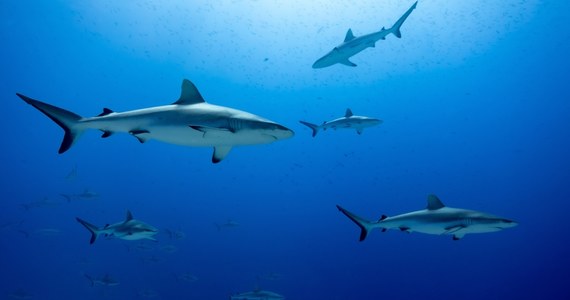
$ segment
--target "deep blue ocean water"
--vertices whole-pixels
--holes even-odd
[[[414,2],[401,0],[348,2],[326,1],[26,1],[0,1],[0,92],[2,100],[2,179],[0,183],[0,300],[33,297],[29,299],[174,299],[228,299],[231,294],[260,288],[276,292],[290,299],[564,299],[570,298],[568,216],[570,193],[570,76],[570,30],[566,12],[570,5],[563,1],[451,1],[421,0],[402,28],[401,40],[391,35],[351,59],[358,67],[338,65],[323,69],[311,69],[312,62],[342,42],[348,27],[358,36],[391,26]],[[143,144],[123,133],[101,140],[97,131],[88,131],[66,154],[56,154],[64,131],[14,94],[21,93],[85,116],[96,116],[105,106],[118,111],[168,104],[178,99],[183,78],[192,80],[209,103],[245,110],[283,124],[296,132],[294,138],[269,144],[235,148],[221,164],[211,164],[211,148],[186,147],[151,141]],[[495,233],[469,235],[457,242],[446,236],[373,231],[365,242],[358,242],[359,229],[334,207],[337,203],[369,219],[423,209],[429,193],[437,194],[448,206],[481,210],[516,220],[519,226]],[[102,238],[90,246],[88,231],[74,219],[80,217],[99,226],[122,221],[128,208],[136,218],[160,228],[156,243]],[[320,123],[343,115],[347,107],[356,114],[380,118],[385,122],[358,135],[353,130],[321,131],[315,138],[298,120]],[[92,286],[84,274],[101,279],[106,274],[120,282],[117,286]],[[86,190],[99,194],[93,198],[74,197],[69,203],[61,194],[80,194]],[[231,220],[240,226],[216,228]]]

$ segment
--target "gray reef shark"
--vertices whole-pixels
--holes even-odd
[[[337,205],[338,209],[361,228],[360,241],[364,240],[372,229],[379,228],[384,232],[389,229],[395,229],[406,232],[418,232],[437,235],[452,235],[454,240],[460,240],[465,234],[493,232],[516,226],[516,222],[511,220],[478,211],[447,207],[434,195],[429,195],[427,201],[427,208],[423,210],[415,211],[391,217],[383,215],[378,221],[372,222],[360,217]]]
[[[350,28],[347,32],[343,43],[335,47],[328,53],[319,59],[313,64],[312,68],[323,68],[331,66],[338,63],[356,68],[357,65],[350,61],[349,58],[369,47],[375,47],[375,43],[380,40],[385,40],[386,36],[392,34],[401,39],[401,34],[400,29],[402,25],[417,5],[417,0],[396,22],[391,28],[387,29],[383,28],[379,31],[357,37],[354,36]]]
[[[92,287],[93,286],[98,286],[96,285],[103,286],[117,286],[120,282],[111,277],[107,274],[104,276],[100,278],[95,278],[86,274],[83,275],[90,281]]]
[[[312,129],[312,136],[315,137],[320,129],[325,130],[330,128],[335,129],[342,128],[355,129],[358,134],[362,134],[364,128],[378,125],[383,123],[383,121],[378,119],[362,116],[357,116],[353,115],[351,109],[347,109],[344,117],[339,118],[329,121],[323,122],[323,125],[317,125],[304,121],[300,121],[300,123],[307,126]]]
[[[281,295],[274,292],[268,291],[267,290],[255,289],[254,291],[246,292],[230,296],[230,300],[262,300],[281,299],[285,299],[285,297]]]
[[[84,191],[78,194],[59,194],[69,202],[71,202],[72,199],[84,199],[86,200],[91,199],[95,199],[99,198],[100,195],[96,192],[92,191],[88,189],[85,189]]]
[[[213,105],[205,102],[195,85],[190,81],[186,79],[182,81],[182,89],[180,99],[169,105],[159,106],[117,113],[105,107],[102,113],[94,117],[84,118],[72,112],[33,99],[18,93],[16,94],[27,103],[33,106],[58,124],[66,132],[59,150],[60,154],[66,152],[87,129],[97,129],[103,132],[102,137],[106,138],[117,132],[125,132],[137,138],[139,142],[143,143],[150,139],[154,139],[169,143],[187,146],[210,146],[214,147],[212,162],[217,163],[224,159],[234,146],[244,145],[265,144],[292,137],[295,133],[287,128],[274,122],[250,113],[226,107]]]
[[[126,219],[123,221],[113,224],[105,226],[101,229],[77,217],[76,220],[88,229],[91,233],[90,244],[93,244],[99,236],[103,234],[106,237],[113,238],[117,238],[125,240],[138,240],[143,239],[156,240],[153,236],[157,234],[158,230],[154,227],[138,220],[134,219],[130,211],[127,210]]]

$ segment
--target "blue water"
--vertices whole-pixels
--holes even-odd
[[[18,291],[39,299],[141,299],[145,290],[154,299],[226,299],[232,294],[260,287],[294,299],[566,299],[570,297],[568,218],[570,191],[570,106],[569,77],[570,30],[566,12],[570,5],[563,1],[421,1],[402,27],[402,39],[391,36],[352,58],[356,68],[339,65],[317,70],[310,68],[314,61],[342,42],[349,27],[357,36],[391,26],[413,1],[361,1],[357,4],[330,1],[7,1],[0,1],[0,93],[2,97],[2,168],[0,216],[0,299],[14,299]],[[99,114],[104,106],[121,111],[172,103],[178,99],[183,78],[192,80],[209,103],[236,108],[266,117],[295,130],[295,138],[266,145],[236,147],[221,164],[211,164],[211,148],[192,148],[151,141],[142,145],[124,133],[102,140],[96,131],[88,131],[66,154],[56,154],[64,131],[14,94],[18,92],[88,117]],[[365,242],[358,242],[359,229],[334,207],[337,203],[369,219],[423,209],[429,193],[437,194],[448,206],[480,210],[516,220],[520,226],[495,233],[469,235],[457,242],[446,236],[373,231]],[[122,221],[128,208],[136,218],[160,228],[156,243],[101,239],[90,245],[88,232],[74,218],[80,217],[99,226]],[[298,120],[318,123],[342,116],[349,106],[355,114],[380,118],[385,122],[358,135],[352,130],[325,131],[314,137]],[[99,278],[107,274],[121,283],[114,287],[91,286],[84,274]],[[78,194],[87,189],[99,194],[97,198],[67,201],[59,194]],[[236,227],[215,227],[230,220],[240,224]],[[192,274],[196,280],[183,281],[180,274]],[[166,230],[179,231],[179,238],[170,238]],[[76,167],[76,176],[66,176]]]

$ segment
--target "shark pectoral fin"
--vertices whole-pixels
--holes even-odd
[[[339,63],[340,63],[347,66],[355,67],[357,66],[356,64],[352,62],[347,58],[347,59],[339,61]]]
[[[128,133],[132,135],[141,143],[145,143],[149,138],[149,137],[145,135],[151,133],[147,130],[132,130]]]
[[[215,146],[212,158],[212,162],[214,163],[218,163],[224,159],[232,149],[232,146]]]

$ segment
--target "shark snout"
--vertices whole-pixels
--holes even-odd
[[[274,134],[273,134],[277,140],[290,138],[294,136],[294,132],[290,129],[282,125],[278,124],[276,124],[275,127]]]

